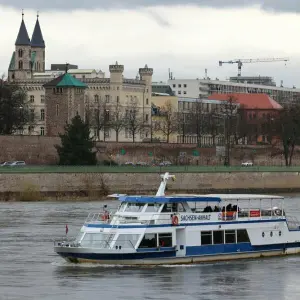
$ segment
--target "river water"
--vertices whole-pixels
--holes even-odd
[[[183,300],[250,299],[295,300],[300,298],[300,256],[254,260],[248,260],[223,263],[216,263],[188,266],[166,266],[146,268],[130,267],[118,267],[87,265],[72,265],[64,261],[53,252],[53,240],[64,236],[66,223],[69,228],[68,236],[76,236],[88,212],[95,211],[102,209],[104,202],[66,202],[61,203],[53,202],[42,202],[38,203],[0,203],[0,300],[24,299],[54,299],[58,300],[73,299],[106,299],[150,299]],[[286,203],[286,211],[300,216],[300,197],[288,196]],[[117,201],[105,202],[110,207],[117,207]]]

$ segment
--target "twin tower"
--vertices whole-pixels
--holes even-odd
[[[9,81],[31,79],[34,72],[45,72],[45,44],[39,22],[39,18],[38,14],[33,34],[31,40],[29,37],[26,26],[24,20],[24,15],[22,12],[22,19],[18,35],[15,44],[15,51],[13,52],[8,71],[8,77]]]

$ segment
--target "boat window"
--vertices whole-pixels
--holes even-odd
[[[124,248],[134,248],[140,236],[139,234],[119,234],[119,235],[116,241],[115,245],[118,246],[122,246]]]
[[[118,211],[120,212],[124,212],[125,208],[127,203],[124,202],[119,206]]]
[[[201,234],[201,245],[211,245],[212,243],[212,232],[210,231],[202,231]]]
[[[159,246],[162,247],[172,247],[172,233],[159,233],[158,236]]]
[[[75,242],[80,242],[85,233],[86,232],[80,232],[77,236],[75,240]]]
[[[145,213],[146,212],[159,212],[159,210],[161,206],[160,204],[149,203],[147,206]]]
[[[164,204],[164,208],[163,206],[162,212],[185,212],[185,208],[183,207],[182,203],[168,203]]]
[[[127,208],[126,206],[125,212],[141,212],[143,209],[145,204],[141,203],[127,203]]]
[[[172,212],[172,204],[171,203],[168,203],[164,204],[162,211],[162,213],[171,212]]]
[[[213,234],[213,243],[216,244],[224,244],[224,231],[222,230],[218,231],[214,231]]]
[[[107,245],[107,243],[105,237],[107,237],[108,236],[100,233],[86,233],[81,243],[81,245],[85,247],[102,248],[108,248]]]
[[[241,243],[250,242],[250,240],[246,229],[240,229],[242,230],[237,230],[237,243]]]
[[[235,230],[225,230],[225,243],[228,244],[232,244],[236,243],[236,234]]]
[[[157,246],[157,234],[145,234],[140,244],[139,248],[156,248]]]

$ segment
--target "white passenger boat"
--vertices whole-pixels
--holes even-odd
[[[283,197],[277,196],[255,195],[214,194],[202,195],[164,195],[167,181],[176,178],[168,173],[161,175],[162,180],[156,196],[145,196],[111,195],[122,201],[116,213],[102,212],[90,213],[81,229],[77,238],[73,241],[55,241],[54,246],[54,251],[68,261],[75,263],[92,263],[122,265],[190,264],[203,262],[276,256],[300,253],[300,225],[295,217],[288,217],[284,209]]]

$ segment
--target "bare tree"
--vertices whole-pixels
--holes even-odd
[[[132,135],[132,141],[135,142],[136,136],[142,129],[143,127],[143,118],[141,115],[140,110],[138,106],[138,104],[135,100],[131,100],[125,114],[125,130],[127,130],[130,134],[131,137]]]
[[[198,100],[194,103],[193,108],[191,114],[191,121],[196,134],[198,147],[202,145],[202,137],[204,133],[204,129],[207,124],[206,125],[207,117],[207,112],[204,111],[204,104],[202,100],[200,99],[196,99]]]
[[[110,116],[110,120],[109,125],[110,123],[110,128],[114,130],[116,134],[116,142],[120,141],[119,140],[119,134],[126,124],[125,120],[125,116],[123,107],[118,103],[116,103],[116,104],[112,109],[111,115]]]
[[[89,108],[86,113],[86,117],[87,121],[94,132],[94,133],[99,141],[100,138],[100,134],[102,130],[104,133],[104,141],[106,137],[105,133],[108,127],[109,123],[109,111],[107,108],[106,102],[98,99],[99,100],[94,103],[94,105],[90,105]]]
[[[281,112],[278,118],[274,120],[274,128],[276,128],[276,132],[280,138],[283,146],[283,153],[285,158],[285,162],[286,166],[292,166],[292,159],[294,152],[295,146],[300,143],[300,122],[299,118],[300,112],[300,104],[294,104],[281,111]]]
[[[229,96],[227,101],[225,101],[221,105],[220,109],[220,113],[224,120],[224,134],[225,150],[225,154],[224,165],[226,166],[230,166],[230,153],[232,137],[236,136],[237,128],[237,111],[238,105],[237,100],[234,96]]]
[[[161,118],[158,122],[158,127],[159,129],[166,138],[167,143],[169,143],[171,134],[172,134],[178,131],[178,117],[170,101],[167,101],[164,106],[161,107],[160,114]]]

